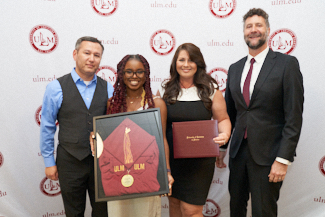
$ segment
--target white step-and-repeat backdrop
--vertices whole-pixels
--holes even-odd
[[[152,90],[155,94],[163,80],[168,77],[171,60],[176,49],[182,43],[191,42],[200,47],[207,64],[207,71],[219,82],[220,88],[224,92],[229,65],[248,54],[243,38],[243,26],[242,17],[250,8],[257,7],[263,8],[269,15],[271,31],[268,45],[274,50],[296,56],[299,61],[304,78],[305,96],[303,127],[295,161],[290,167],[281,191],[279,203],[279,217],[317,217],[325,216],[325,153],[324,139],[325,119],[325,64],[324,57],[325,15],[325,1],[321,0],[68,0],[1,0],[0,5],[0,57],[2,82],[0,86],[1,91],[0,162],[0,216],[8,217],[25,216],[36,217],[65,216],[58,182],[51,181],[45,178],[43,161],[39,147],[39,131],[41,104],[46,85],[51,81],[70,72],[75,65],[72,54],[76,40],[82,36],[94,36],[103,42],[105,49],[98,75],[114,84],[116,65],[124,55],[138,53],[147,58],[151,67]],[[229,217],[228,169],[216,169],[207,202],[204,208],[204,216],[215,217]],[[168,201],[163,197],[162,204],[162,217],[168,217]],[[85,216],[90,216],[90,206],[88,202]]]

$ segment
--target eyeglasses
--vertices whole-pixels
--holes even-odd
[[[136,71],[126,70],[127,71],[123,71],[124,75],[128,78],[130,78],[134,76],[135,73],[138,78],[143,78],[145,74],[145,71],[140,70]]]

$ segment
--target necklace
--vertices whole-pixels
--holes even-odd
[[[133,104],[137,99],[141,97],[141,106],[145,105],[144,104],[145,91],[144,88],[141,94],[141,95],[134,97],[130,97],[126,95],[127,98],[130,99],[130,103]]]
[[[194,83],[193,83],[188,87],[186,88],[180,81],[180,85],[183,90],[184,88],[184,93],[187,94],[188,94],[188,89],[194,86]]]
[[[130,103],[133,104],[135,100],[139,98],[140,96],[141,98],[141,95],[136,97],[131,97],[127,96],[128,99],[130,99]],[[131,100],[132,98],[132,102]]]

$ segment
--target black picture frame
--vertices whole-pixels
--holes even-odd
[[[96,202],[103,201],[112,201],[166,194],[169,192],[166,162],[160,111],[158,107],[145,110],[113,114],[109,115],[97,116],[93,118],[93,124],[95,137],[94,143],[95,195]],[[125,163],[129,152],[125,151],[126,144],[130,144],[131,156],[135,158],[131,158],[131,163]],[[128,138],[127,131],[123,131],[126,125],[132,126]],[[129,175],[133,177],[129,181]]]

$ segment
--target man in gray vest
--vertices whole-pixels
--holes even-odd
[[[48,84],[45,93],[42,106],[40,135],[40,145],[41,151],[45,164],[45,171],[46,177],[52,180],[59,180],[66,216],[84,216],[86,201],[86,192],[88,192],[92,208],[92,217],[103,216],[107,217],[107,203],[101,203],[95,202],[94,171],[94,160],[90,148],[89,135],[93,128],[92,120],[94,116],[102,115],[106,113],[107,105],[107,101],[113,94],[113,86],[95,75],[98,68],[103,54],[104,48],[100,41],[92,37],[83,37],[77,40],[73,53],[73,57],[76,62],[76,67],[69,73]],[[57,157],[55,162],[53,154],[54,152],[54,136],[56,129],[56,123],[57,119],[59,123],[59,144],[57,148]]]

